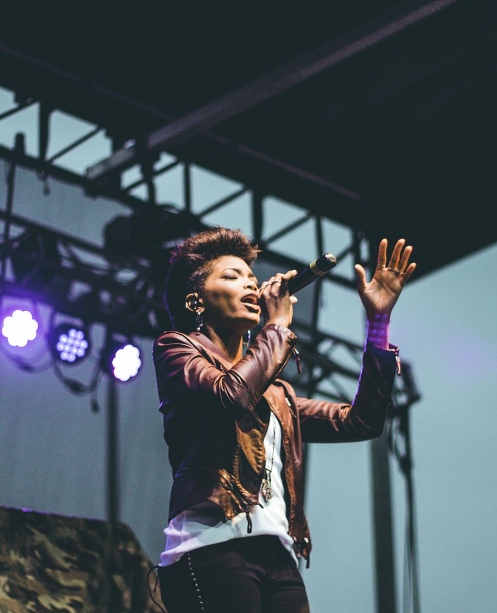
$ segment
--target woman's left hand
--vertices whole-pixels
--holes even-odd
[[[277,324],[288,328],[293,318],[293,306],[297,301],[296,296],[290,296],[288,289],[288,283],[290,279],[296,276],[297,270],[291,270],[284,274],[278,272],[268,280],[262,283],[259,289],[259,301],[264,319],[266,324]]]
[[[404,248],[405,239],[398,239],[387,266],[387,251],[388,243],[387,239],[383,239],[379,246],[377,264],[373,277],[369,283],[366,280],[366,274],[364,268],[358,263],[355,267],[357,278],[357,289],[362,302],[366,310],[367,317],[369,322],[379,315],[388,319],[392,310],[400,295],[401,291],[416,267],[415,263],[408,263],[413,249],[410,245]]]

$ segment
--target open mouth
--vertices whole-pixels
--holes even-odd
[[[259,309],[259,305],[258,296],[254,294],[250,294],[242,298],[241,302],[246,305],[249,306]]]

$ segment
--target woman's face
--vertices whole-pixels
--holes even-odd
[[[222,256],[211,263],[212,271],[207,278],[201,296],[201,301],[204,307],[203,315],[204,323],[219,332],[223,332],[244,334],[248,330],[254,328],[259,322],[261,311],[258,301],[258,287],[257,280],[249,266],[240,258],[233,256]]]

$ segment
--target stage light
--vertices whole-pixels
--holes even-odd
[[[87,357],[90,347],[88,330],[84,327],[66,323],[61,323],[50,331],[49,338],[49,345],[54,356],[62,362],[69,365],[75,364]]]
[[[117,350],[113,359],[112,358],[113,374],[118,380],[125,382],[137,375],[141,366],[140,352],[138,348],[131,344],[127,344]]]
[[[102,354],[101,361],[102,370],[113,376],[120,381],[125,382],[133,378],[138,374],[142,364],[139,348],[130,342],[112,339],[107,342]]]
[[[12,346],[25,347],[29,341],[35,340],[38,328],[38,323],[29,311],[23,311],[18,309],[4,319],[2,329],[2,333],[7,339],[8,343]]]

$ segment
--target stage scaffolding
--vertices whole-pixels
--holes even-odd
[[[244,196],[249,198],[253,238],[263,250],[259,261],[279,270],[301,269],[309,263],[283,255],[271,247],[275,242],[304,223],[312,222],[316,259],[324,253],[323,217],[310,209],[301,211],[303,215],[272,234],[264,225],[267,193],[257,184],[240,185],[230,194],[193,213],[190,161],[175,158],[160,165],[159,160],[146,155],[138,164],[140,177],[124,187],[121,175],[114,174],[109,181],[94,181],[86,174],[72,172],[57,164],[58,160],[102,131],[101,126],[94,126],[84,135],[49,157],[47,153],[50,136],[50,110],[42,101],[39,105],[39,156],[25,153],[23,134],[18,134],[12,148],[0,147],[0,155],[8,164],[6,208],[0,211],[3,239],[1,245],[2,262],[1,295],[24,297],[33,296],[32,279],[38,277],[54,280],[36,288],[37,299],[57,311],[102,324],[126,336],[138,336],[153,339],[167,326],[167,315],[163,306],[161,282],[168,248],[157,244],[153,253],[135,252],[117,253],[105,245],[97,245],[76,238],[58,228],[46,226],[15,214],[12,206],[15,189],[15,170],[20,167],[35,171],[42,182],[51,178],[79,186],[91,197],[101,196],[118,202],[129,209],[131,219],[147,216],[166,230],[170,225],[175,229],[167,238],[168,246],[207,226],[206,217]],[[332,283],[352,291],[356,288],[354,269],[350,266],[350,274],[335,272],[324,276],[312,286],[312,305],[307,321],[294,320],[292,327],[298,336],[304,371],[301,377],[290,363],[284,375],[300,395],[319,396],[336,401],[350,402],[352,398],[343,381],[358,381],[363,347],[320,329],[318,317],[323,284]],[[373,479],[378,613],[395,612],[395,585],[388,453],[386,442],[372,445],[372,473]],[[419,397],[411,366],[403,360],[403,369],[409,376],[396,377],[386,439],[390,438],[390,449],[398,456],[399,442],[410,453],[407,424],[409,410]],[[350,241],[347,247],[335,255],[338,263],[350,256],[369,270],[374,266],[375,252],[368,237],[359,225],[350,228]],[[156,180],[173,169],[181,171],[183,207],[163,206],[157,199]],[[16,106],[0,115],[0,121],[35,103],[32,99],[19,98]],[[337,207],[345,201],[356,204],[360,195],[336,189]],[[84,301],[68,289],[77,284],[93,299]],[[138,198],[132,192],[140,187],[145,187],[146,197]],[[25,272],[15,274],[15,264]],[[31,247],[27,250],[25,237],[29,237]],[[126,269],[125,279],[119,273]]]

